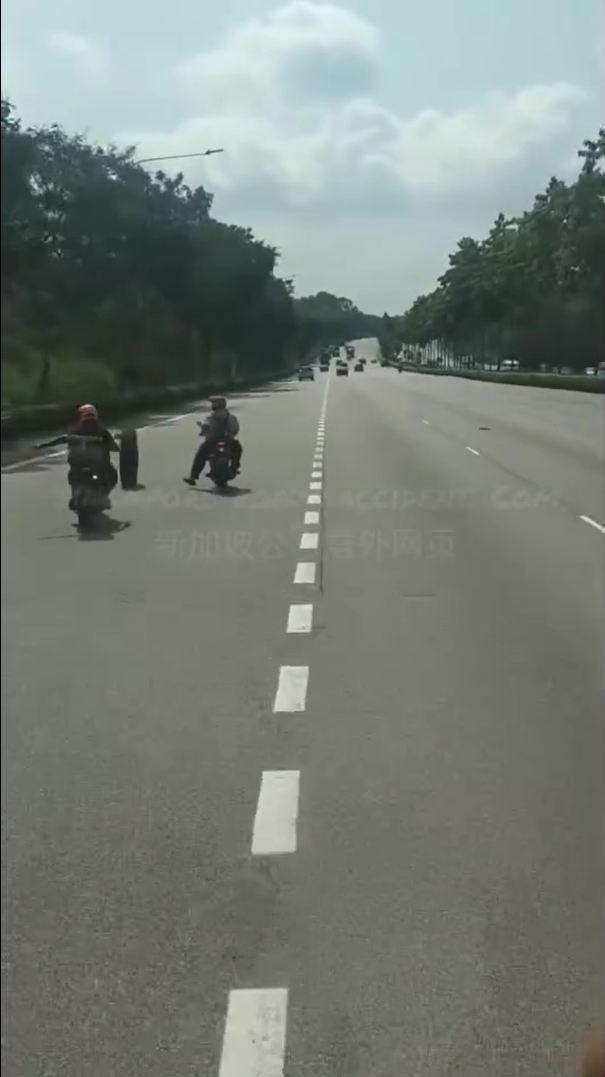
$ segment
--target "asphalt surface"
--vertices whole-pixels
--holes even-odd
[[[59,457],[13,466],[2,479],[2,1067],[9,1077],[569,1077],[578,1072],[579,1042],[603,995],[603,857],[604,453],[603,400],[583,394],[403,374],[369,364],[364,372],[248,394],[231,402],[242,425],[243,471],[230,495],[215,494],[206,478],[191,491],[182,482],[198,437],[192,417],[161,421],[140,431],[141,490],[115,493],[109,521],[97,535],[79,538],[68,511],[64,461]],[[361,342],[357,351],[373,356],[374,342]]]

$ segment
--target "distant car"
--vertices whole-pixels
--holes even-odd
[[[319,368],[321,372],[329,372],[330,366],[329,362],[325,360],[322,360]]]
[[[345,352],[347,359],[351,359],[355,357],[355,350],[354,346],[349,344],[350,345],[346,345]]]
[[[348,376],[349,372],[349,368],[346,362],[342,361],[337,364],[336,369],[336,376]]]
[[[359,360],[357,360],[354,366],[354,371],[357,372],[363,372],[364,370],[364,365],[363,361]]]
[[[314,380],[314,369],[310,366],[306,366],[299,369],[298,378],[299,381],[306,380]]]
[[[340,356],[340,349],[338,346],[334,346],[331,351],[331,353],[332,357],[337,358]]]
[[[597,368],[593,367],[587,367],[585,370],[585,374],[588,376],[596,376],[597,374]]]

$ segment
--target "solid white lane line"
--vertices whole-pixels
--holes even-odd
[[[480,456],[480,452],[476,450],[470,446],[466,445],[468,446],[465,446],[468,451],[475,455]]]
[[[312,510],[310,511],[306,511],[304,517],[304,525],[315,526],[319,525],[320,519],[320,512]]]
[[[299,549],[317,549],[319,544],[319,537],[318,533],[304,532],[302,533]]]
[[[313,608],[312,604],[290,604],[286,633],[293,634],[310,633],[312,630],[312,620]]]
[[[37,463],[40,464],[47,460],[62,457],[67,455],[67,449],[60,449],[62,450],[55,451],[34,457],[28,458],[9,464],[2,466],[2,472],[8,472]]]
[[[219,1073],[219,1077],[283,1077],[286,1041],[288,990],[282,988],[234,990],[230,992]]]
[[[309,666],[281,666],[279,674],[278,686],[273,707],[273,712],[297,712],[305,709],[309,672]]]
[[[312,491],[317,491],[322,489],[322,482],[320,481],[311,481],[309,485],[309,489]]]
[[[294,579],[294,584],[315,584],[316,568],[316,562],[299,562],[296,567]]]
[[[309,494],[307,500],[307,505],[317,505],[321,504],[321,495],[315,494]]]
[[[190,417],[190,413],[181,415],[172,416],[160,419],[153,423],[152,425],[158,426],[163,425],[170,425],[179,422],[185,418]]]
[[[300,771],[265,771],[262,775],[261,784],[254,823],[251,850],[253,855],[277,855],[295,852],[297,843],[297,825],[300,777]]]
[[[604,526],[590,517],[585,515],[580,515],[580,519],[593,527],[601,532],[605,534],[605,526]]]

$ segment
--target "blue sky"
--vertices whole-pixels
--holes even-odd
[[[180,165],[191,183],[202,183],[215,193],[214,211],[219,218],[248,225],[281,250],[283,274],[293,275],[300,294],[324,288],[348,296],[367,310],[403,311],[419,292],[432,288],[459,236],[484,234],[500,210],[511,214],[526,207],[552,174],[573,176],[575,148],[599,126],[602,21],[597,0],[390,0],[329,3],[325,0],[224,0],[216,5],[188,0],[5,0],[2,10],[2,85],[27,123],[58,122],[98,140],[138,144],[141,156],[223,146],[223,156]]]

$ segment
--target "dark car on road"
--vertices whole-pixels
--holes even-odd
[[[336,376],[348,376],[349,370],[347,363],[341,360],[336,367]]]
[[[357,372],[363,372],[364,368],[364,362],[361,360],[357,360],[355,363],[354,367],[354,371]]]
[[[314,380],[314,372],[313,367],[309,366],[304,366],[299,369],[298,378],[299,381],[306,380]]]

